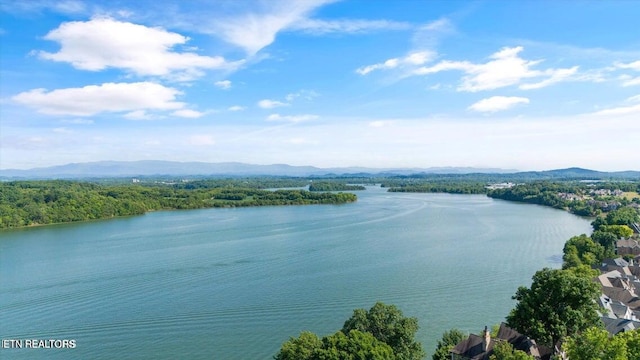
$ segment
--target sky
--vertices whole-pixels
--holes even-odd
[[[524,170],[548,170],[575,166],[603,171],[640,170],[640,6],[637,1],[581,1],[291,0],[88,1],[80,0],[0,0],[0,169],[21,169],[106,160],[156,160],[305,165],[324,167],[364,166],[377,168],[482,167]]]

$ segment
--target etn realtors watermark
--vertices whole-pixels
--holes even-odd
[[[2,349],[72,349],[76,348],[77,344],[75,339],[2,339],[1,344]]]

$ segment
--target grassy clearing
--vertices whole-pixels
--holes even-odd
[[[625,198],[629,200],[633,200],[635,198],[640,198],[640,194],[637,192],[624,192],[622,196]]]

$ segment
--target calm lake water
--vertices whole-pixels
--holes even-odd
[[[377,187],[358,193],[359,200],[354,204],[155,212],[137,217],[0,232],[0,338],[5,339],[76,339],[76,349],[0,349],[0,359],[270,359],[288,337],[307,329],[323,336],[339,330],[355,308],[369,308],[377,301],[395,304],[408,316],[417,316],[421,327],[418,336],[430,356],[443,331],[453,327],[475,332],[502,321],[514,304],[511,298],[519,285],[529,285],[534,272],[544,267],[560,267],[563,243],[571,236],[590,232],[589,221],[556,209],[513,203],[472,195],[386,193]]]

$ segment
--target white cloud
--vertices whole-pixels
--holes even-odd
[[[208,146],[215,145],[215,141],[212,135],[194,135],[190,137],[189,136],[188,142],[190,145],[199,146]]]
[[[234,112],[241,111],[245,110],[245,107],[237,105],[227,108],[229,109],[226,110]]]
[[[543,75],[550,76],[546,79],[536,83],[524,84],[520,85],[519,88],[524,90],[537,89],[541,88],[560,82],[565,81],[577,73],[579,66],[573,66],[575,67],[564,69],[553,69],[545,71]]]
[[[355,72],[364,75],[376,70],[387,70],[399,68],[407,68],[412,72],[417,66],[421,66],[436,59],[436,52],[429,49],[434,49],[442,37],[447,34],[453,33],[454,29],[452,23],[446,18],[442,18],[418,27],[414,33],[412,41],[414,50],[408,53],[405,57],[399,58],[391,58],[383,62],[358,68]]]
[[[286,101],[291,102],[298,98],[302,98],[306,100],[311,100],[319,96],[320,95],[316,92],[312,90],[300,90],[299,92],[287,94],[285,97]]]
[[[219,56],[214,57],[202,56],[192,52],[176,52],[171,50],[177,45],[183,45],[189,40],[187,37],[158,28],[153,28],[127,22],[123,22],[108,18],[96,18],[85,22],[78,21],[64,23],[46,35],[45,39],[60,42],[61,49],[55,53],[40,51],[39,56],[44,59],[70,63],[77,69],[93,71],[99,71],[108,68],[119,68],[139,75],[170,76],[183,81],[202,76],[202,69],[226,69],[233,68],[238,65],[226,62],[224,58]]]
[[[292,24],[290,28],[292,30],[301,30],[313,34],[321,35],[324,34],[337,32],[344,33],[364,33],[381,30],[404,30],[412,28],[410,24],[402,22],[383,20],[362,20],[356,19],[334,20],[329,21],[316,19],[303,19]]]
[[[640,76],[638,77],[632,78],[630,77],[624,81],[623,80],[622,86],[626,87],[631,86],[640,85]]]
[[[231,88],[232,83],[231,82],[230,80],[222,80],[214,83],[214,85],[222,89],[226,89],[224,90]]]
[[[123,115],[124,118],[132,120],[150,120],[154,118],[153,115],[147,113],[146,111],[142,110],[136,110],[134,111],[133,111]]]
[[[205,30],[213,35],[222,37],[226,41],[244,49],[248,55],[253,55],[274,41],[277,33],[290,27],[294,24],[305,20],[312,11],[319,7],[336,0],[307,0],[305,1],[271,1],[258,3],[255,7],[262,7],[250,13],[227,17],[225,21],[211,24],[210,29]]]
[[[433,65],[427,66],[414,67],[411,71],[412,75],[423,76],[441,72],[455,70],[462,71],[465,75],[461,78],[461,82],[457,88],[458,91],[473,92],[496,89],[504,87],[518,85],[520,89],[527,90],[542,88],[559,82],[573,80],[591,81],[595,79],[584,77],[577,77],[578,67],[566,68],[550,68],[542,70],[533,69],[543,61],[541,60],[525,60],[518,55],[524,49],[520,47],[506,47],[491,55],[489,62],[476,64],[469,61],[459,61],[443,60]],[[436,54],[427,52],[421,57],[415,57],[412,63],[409,57],[401,59],[396,58],[390,59],[383,63],[371,65],[358,69],[357,72],[364,75],[374,70],[395,68],[402,64],[421,65],[425,64],[434,58]],[[534,83],[522,83],[525,79],[541,79]]]
[[[593,115],[617,116],[635,114],[640,115],[640,104],[637,105],[620,107],[607,109],[596,112]]]
[[[171,115],[172,115],[185,118],[199,118],[205,115],[204,113],[189,109],[183,109],[172,112]]]
[[[618,62],[614,64],[617,68],[626,69],[631,69],[636,71],[640,71],[640,60],[637,61],[629,63],[620,63]]]
[[[269,109],[278,107],[289,106],[290,104],[279,101],[266,99],[265,99],[258,101],[257,105],[261,108],[265,109]]]
[[[20,104],[35,108],[40,113],[60,115],[89,116],[104,112],[133,112],[139,110],[175,110],[182,109],[186,104],[176,101],[176,96],[181,94],[178,90],[154,83],[148,82],[139,82],[137,83],[107,83],[100,85],[92,85],[79,88],[73,88],[59,89],[47,92],[47,89],[36,89],[21,93],[12,97],[12,100]]]
[[[393,69],[403,65],[410,65],[417,66],[422,65],[430,61],[435,58],[435,53],[428,51],[420,51],[418,52],[413,52],[402,58],[392,58],[380,63],[366,66],[356,69],[356,72],[361,75],[366,75],[373,71],[378,70]]]
[[[630,97],[625,100],[628,102],[640,102],[640,94],[638,95],[637,95]]]
[[[267,117],[267,121],[280,121],[296,123],[307,121],[316,120],[314,119],[320,118],[316,115],[305,114],[303,115],[282,115],[275,113],[277,114],[272,114]]]
[[[479,112],[493,112],[505,110],[509,109],[519,104],[529,104],[529,98],[519,97],[494,96],[489,98],[483,99],[471,105],[468,109]]]
[[[486,63],[472,66],[465,70],[467,75],[462,78],[462,83],[458,89],[462,91],[476,92],[482,90],[489,90],[517,84],[524,79],[528,78],[539,77],[540,73],[530,68],[540,63],[542,61],[528,61],[521,58],[517,54],[523,50],[522,46],[514,48],[504,48],[490,56],[492,60]]]
[[[88,9],[82,1],[72,0],[31,0],[29,1],[6,1],[0,2],[0,10],[8,12],[40,12],[46,10],[50,10],[58,13],[75,15],[76,14],[83,13]]]
[[[426,24],[419,27],[414,34],[412,39],[413,47],[417,49],[435,49],[443,37],[456,32],[454,26],[450,20],[446,18],[441,18]]]

